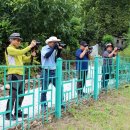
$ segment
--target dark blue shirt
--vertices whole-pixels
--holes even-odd
[[[79,70],[88,70],[88,63],[89,57],[88,59],[88,54],[86,53],[83,58],[80,58],[80,55],[83,51],[80,49],[79,48],[76,52],[76,69]]]

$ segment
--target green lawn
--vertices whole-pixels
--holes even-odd
[[[107,94],[103,93],[100,95],[100,99],[96,102],[95,102],[92,100],[83,105],[75,105],[59,120],[53,120],[53,122],[48,124],[46,124],[43,126],[45,127],[39,130],[130,130],[130,86],[122,86],[118,91],[114,90],[109,91]]]

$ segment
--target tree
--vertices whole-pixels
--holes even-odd
[[[85,36],[89,38],[89,40],[99,42],[101,42],[101,40],[104,34],[108,34],[118,36],[122,35],[123,33],[127,33],[129,24],[130,16],[130,1],[128,0],[117,0],[113,1],[107,0],[84,0],[82,4],[84,14],[85,30],[86,28]]]

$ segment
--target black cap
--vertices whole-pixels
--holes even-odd
[[[12,33],[9,38],[10,39],[18,39],[22,40],[21,35],[20,37],[20,33]]]
[[[81,45],[85,47],[89,45],[85,42],[87,41],[81,41],[80,44]]]

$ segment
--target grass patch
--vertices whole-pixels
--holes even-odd
[[[105,93],[100,95],[100,99],[97,101],[93,101],[93,100],[88,103],[83,105],[83,104],[78,105],[76,104],[71,107],[68,111],[65,116],[62,117],[62,119],[53,121],[52,123],[46,124],[45,123],[44,128],[41,129],[44,130],[130,130],[130,87],[128,84],[126,88],[125,86],[122,87],[118,90],[113,90],[109,91],[106,95]]]

